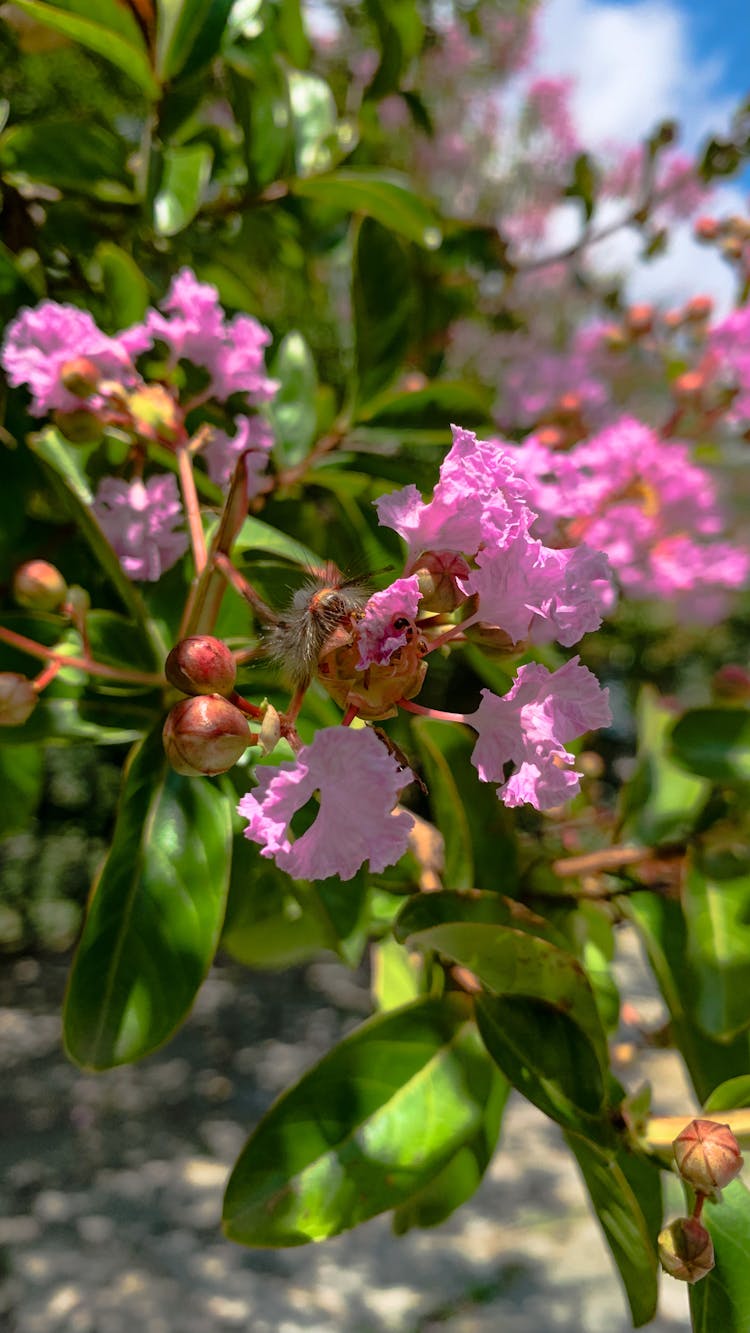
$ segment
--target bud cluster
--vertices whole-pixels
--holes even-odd
[[[729,1126],[706,1119],[693,1119],[672,1143],[677,1169],[683,1181],[695,1191],[695,1203],[692,1216],[675,1220],[660,1233],[658,1240],[659,1256],[663,1269],[675,1278],[692,1284],[706,1276],[714,1268],[714,1250],[710,1233],[700,1220],[706,1199],[718,1199],[720,1193],[739,1173],[744,1163],[738,1143]]]
[[[188,696],[170,710],[163,728],[163,743],[172,768],[186,776],[215,775],[226,771],[236,763],[252,740],[246,717],[230,699],[234,692],[236,669],[234,658],[223,642],[209,635],[184,638],[169,653],[164,667],[168,682]]]

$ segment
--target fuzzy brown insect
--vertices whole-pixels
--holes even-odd
[[[365,579],[344,577],[335,565],[329,564],[319,573],[312,574],[295,594],[279,622],[269,633],[266,641],[269,656],[283,666],[296,689],[305,689],[310,682],[315,672],[322,649],[334,630],[362,611],[370,595],[370,590]]]

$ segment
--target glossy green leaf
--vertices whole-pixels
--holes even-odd
[[[234,958],[249,967],[272,969],[287,967],[309,959],[329,944],[329,936],[325,924],[313,903],[305,904],[292,892],[290,879],[271,862],[261,857],[259,847],[240,834],[234,838],[230,887],[220,945]]]
[[[427,999],[368,1021],[343,1041],[279,1099],[260,1122],[245,1147],[229,1180],[224,1203],[224,1230],[229,1238],[252,1246],[294,1246],[336,1235],[383,1211],[400,1206],[440,1172],[461,1147],[472,1140],[480,1126],[495,1077],[470,1019],[470,1005],[464,996]]]
[[[366,9],[376,28],[381,54],[381,58],[366,95],[379,99],[399,89],[402,75],[421,48],[424,34],[424,24],[418,7],[414,0],[367,0]]]
[[[492,1086],[485,1105],[482,1123],[472,1139],[466,1142],[439,1173],[416,1194],[394,1211],[393,1230],[399,1235],[414,1227],[428,1228],[439,1225],[474,1194],[482,1180],[495,1151],[510,1087],[508,1081],[494,1068]]]
[[[337,117],[336,103],[330,88],[326,81],[318,75],[291,69],[288,74],[289,103],[291,111],[294,146],[295,165],[298,176],[303,178],[329,170],[338,151],[338,142],[336,137]]]
[[[709,787],[705,780],[693,774],[689,774],[672,759],[669,746],[669,737],[674,721],[674,711],[667,707],[653,688],[645,687],[639,693],[636,715],[638,730],[638,760],[636,770],[623,791],[624,834],[647,844],[680,840],[689,835],[708,795]]]
[[[41,797],[44,771],[44,754],[42,746],[30,744],[15,746],[11,749],[0,743],[0,788],[3,797],[0,803],[0,839],[26,829],[35,815]],[[4,739],[0,733],[0,742]]]
[[[562,1009],[549,1002],[517,994],[499,997],[488,995],[477,996],[476,1015],[480,1032],[489,1052],[505,1076],[527,1099],[561,1125],[607,1147],[612,1142],[612,1132],[606,1110],[606,1096],[600,1060],[590,1040],[579,1025]]]
[[[159,672],[163,664],[157,657],[150,641],[142,629],[127,618],[114,612],[98,609],[88,612],[86,626],[92,655],[100,663],[147,672]],[[105,692],[130,693],[137,691],[142,692],[150,687],[126,682],[109,681],[103,678],[93,678],[92,686]]]
[[[437,249],[441,242],[439,219],[433,209],[413,191],[409,178],[396,172],[377,168],[351,168],[347,167],[309,179],[294,181],[291,186],[293,193],[327,206],[374,219],[388,229],[429,250]]]
[[[80,0],[76,3],[50,3],[46,0],[14,0],[15,6],[38,22],[68,37],[109,60],[131,79],[148,98],[155,99],[159,94],[159,85],[151,69],[142,36],[134,17],[127,8],[116,0]]]
[[[187,1015],[214,955],[223,918],[230,871],[231,837],[231,807],[226,795],[209,780],[184,778],[168,768],[158,727],[134,752],[128,766],[112,845],[93,890],[82,935],[72,966],[64,1008],[64,1040],[70,1057],[85,1068],[104,1069],[141,1058],[167,1040]]]
[[[746,1333],[750,1325],[750,1265],[747,1258],[750,1253],[750,1193],[741,1179],[735,1179],[723,1190],[718,1202],[707,1201],[701,1220],[710,1233],[714,1247],[715,1267],[707,1276],[688,1288],[693,1333]]]
[[[595,1212],[622,1278],[632,1315],[634,1327],[639,1327],[649,1322],[655,1315],[658,1297],[658,1265],[653,1227],[649,1225],[648,1212],[661,1216],[661,1187],[659,1171],[654,1165],[621,1151],[615,1157],[578,1135],[566,1132],[566,1140],[577,1160]],[[644,1204],[648,1198],[652,1207],[644,1212]]]
[[[750,1106],[750,1074],[745,1074],[725,1081],[714,1089],[705,1101],[703,1107],[704,1112],[708,1113],[723,1112]]]
[[[365,217],[357,232],[353,265],[353,299],[355,319],[358,400],[365,403],[387,384],[401,367],[410,341],[415,302],[410,263],[402,243],[389,231],[375,221]]]
[[[587,1037],[602,1067],[607,1065],[606,1040],[591,987],[579,962],[573,956],[540,937],[515,927],[481,923],[450,922],[422,930],[409,936],[409,943],[422,950],[431,950],[448,957],[470,971],[491,991],[498,995],[520,995],[542,1000],[573,1020]]]
[[[232,5],[232,0],[159,0],[156,51],[157,72],[164,82],[174,81],[178,76],[186,76],[210,61],[219,48]]]
[[[696,980],[694,1014],[704,1032],[715,1039],[726,1040],[750,1026],[750,870],[734,859],[724,865],[715,857],[711,868],[702,866],[694,860],[689,865],[684,887],[683,904],[687,927],[687,952]]]
[[[230,81],[233,111],[243,131],[243,148],[250,189],[260,191],[276,179],[292,171],[293,131],[288,84],[281,65],[260,52],[251,59],[243,49],[241,61],[233,57],[230,51],[227,66],[227,74]]]
[[[693,1012],[697,989],[697,981],[692,963],[688,956],[686,921],[679,902],[645,891],[632,894],[620,900],[621,911],[633,922],[643,942],[648,958],[669,1012],[674,1039],[684,1059],[699,1099],[704,1100],[718,1084],[745,1072],[748,1066],[748,1041],[745,1035],[727,1043],[715,1041],[701,1031]]]
[[[424,958],[415,951],[408,951],[392,937],[387,937],[371,945],[372,995],[379,1011],[383,1012],[398,1008],[415,1000],[428,992],[426,977],[428,970]]]
[[[284,336],[270,370],[271,376],[281,384],[269,410],[276,440],[274,452],[283,467],[299,463],[307,454],[315,438],[317,419],[316,397],[317,387],[317,371],[308,343],[301,333],[293,331]]]
[[[183,230],[192,220],[200,209],[206,187],[210,179],[213,160],[213,151],[209,144],[195,143],[186,146],[165,148],[163,156],[163,164],[160,184],[153,203],[155,231],[162,236],[173,236]]]
[[[160,703],[135,703],[130,699],[92,699],[52,697],[46,692],[40,699],[34,711],[23,726],[2,728],[2,746],[22,746],[46,743],[62,744],[89,741],[98,744],[126,744],[139,739],[152,725],[162,711]]]
[[[14,178],[47,184],[61,190],[81,193],[107,202],[128,201],[132,198],[133,178],[126,165],[127,147],[124,141],[105,127],[76,118],[60,116],[53,119],[13,126],[0,137],[0,170]]]
[[[686,712],[674,726],[671,735],[671,751],[677,762],[693,772],[720,783],[750,782],[750,710],[735,708],[698,708]]]
[[[463,801],[453,774],[451,759],[451,742],[455,729],[421,717],[413,723],[412,731],[417,743],[428,789],[432,819],[443,836],[445,849],[444,881],[449,888],[458,890],[472,887],[475,879],[471,832]]]
[[[149,303],[149,290],[147,280],[130,254],[115,243],[107,241],[98,244],[94,257],[101,269],[103,290],[108,309],[110,327],[116,331],[142,321]]]
[[[366,410],[360,413],[358,420],[370,422],[375,426],[389,423],[413,426],[434,424],[444,431],[446,447],[450,437],[445,422],[459,421],[467,426],[485,424],[491,417],[492,397],[487,392],[469,383],[437,380],[424,387],[405,391],[401,389],[387,390],[369,403]]]
[[[309,62],[311,51],[304,24],[300,0],[280,0],[276,21],[277,31],[283,48],[292,63],[299,68],[305,68]]]
[[[301,542],[269,524],[251,516],[246,519],[233,546],[233,556],[239,560],[243,557],[249,557],[256,552],[281,557],[306,570],[311,566],[321,566],[325,560]]]
[[[45,465],[50,482],[66,509],[88,543],[100,566],[110,580],[126,608],[138,623],[146,624],[147,611],[140,593],[123,571],[118,558],[92,514],[93,495],[75,448],[69,445],[55,428],[48,428],[28,438],[30,447]]]
[[[427,930],[452,923],[487,924],[513,928],[545,939],[561,948],[565,948],[565,938],[548,921],[532,911],[522,903],[493,892],[467,892],[442,891],[428,894],[417,894],[409,898],[394,924],[394,933],[397,940],[405,942]]]

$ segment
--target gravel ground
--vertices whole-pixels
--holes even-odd
[[[0,964],[0,1068],[4,1071],[0,1116],[0,1328],[15,1333],[227,1333],[495,1333],[626,1333],[633,1328],[615,1270],[588,1205],[574,1164],[550,1122],[518,1097],[508,1104],[500,1150],[476,1197],[440,1228],[393,1238],[387,1218],[379,1218],[333,1241],[282,1252],[244,1250],[223,1239],[219,1229],[222,1189],[230,1167],[252,1126],[273,1098],[370,1010],[364,981],[327,960],[279,976],[251,974],[225,961],[213,970],[186,1025],[166,1049],[139,1065],[92,1077],[69,1065],[60,1050],[59,1015],[66,963],[25,958]],[[658,1111],[691,1114],[694,1108],[676,1057],[658,1049],[634,1053],[623,1041],[618,1074],[628,1084],[651,1078]],[[622,988],[647,1026],[663,1017],[632,936],[623,934],[618,965]],[[685,1287],[664,1277],[659,1317],[648,1327],[655,1333],[683,1333],[690,1328]]]

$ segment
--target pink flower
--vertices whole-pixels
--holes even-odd
[[[0,359],[12,388],[26,384],[32,392],[31,412],[39,417],[54,409],[69,411],[80,407],[83,400],[65,388],[61,378],[64,365],[75,358],[83,357],[93,362],[102,376],[127,384],[134,384],[138,379],[131,357],[143,349],[143,339],[135,330],[116,338],[109,337],[98,328],[89,312],[72,306],[44,300],[35,308],[24,308],[8,328]]]
[[[217,289],[213,285],[199,282],[191,270],[183,267],[173,280],[162,306],[167,315],[152,310],[148,313],[145,326],[152,340],[162,341],[169,347],[174,361],[184,359],[206,369],[211,377],[211,394],[220,402],[237,393],[244,393],[252,404],[270,401],[279,385],[265,375],[264,349],[270,341],[270,334],[258,321],[248,315],[238,314],[230,321],[225,320]]]
[[[750,304],[746,304],[712,327],[709,334],[707,346],[707,366],[717,381],[736,393],[727,413],[728,421],[745,425],[750,421]]]
[[[246,461],[248,485],[248,498],[254,497],[268,487],[268,479],[264,474],[268,461],[268,456],[273,444],[273,433],[267,422],[257,414],[251,417],[242,415],[235,420],[236,432],[233,436],[215,428],[207,445],[202,450],[209,476],[214,483],[224,489],[228,487],[240,455],[246,453]]]
[[[546,642],[555,639],[566,646],[574,644],[586,633],[599,628],[603,613],[614,601],[611,572],[606,556],[585,546],[563,550],[545,547],[541,542],[523,534],[504,550],[479,552],[476,569],[464,580],[459,580],[459,587],[469,595],[478,594],[480,620],[500,627],[516,642],[531,634],[535,642]]]
[[[574,756],[566,750],[565,744],[589,730],[607,725],[611,720],[607,690],[601,688],[592,673],[574,658],[553,674],[537,663],[520,666],[513,688],[501,698],[484,689],[478,710],[464,719],[479,733],[471,758],[482,781],[499,783],[498,794],[506,807],[528,803],[540,810],[548,809],[568,799],[578,791],[580,776],[573,768]],[[511,761],[516,770],[506,780],[505,767]]]
[[[361,621],[357,622],[357,641],[359,652],[357,670],[364,672],[370,665],[386,665],[395,651],[405,645],[416,615],[420,597],[419,581],[417,575],[395,581],[387,588],[371,597],[368,601]]]
[[[420,554],[427,551],[451,551],[473,555],[487,542],[495,548],[506,545],[530,525],[533,516],[526,503],[528,487],[520,478],[509,456],[498,443],[478,440],[473,432],[452,425],[453,443],[442,464],[432,500],[425,503],[414,484],[375,501],[381,525],[394,528],[408,544],[407,570]]]
[[[413,819],[406,811],[393,813],[402,787],[412,780],[370,730],[335,727],[318,730],[311,744],[300,751],[295,761],[255,769],[259,786],[244,796],[236,809],[249,822],[244,835],[262,846],[261,856],[274,859],[277,865],[295,878],[323,879],[336,874],[343,880],[351,879],[366,859],[375,873],[396,862],[406,850]],[[293,817],[318,791],[320,800],[319,810],[311,826],[295,840],[289,840],[289,826]]]
[[[93,505],[93,512],[105,535],[118,556],[124,571],[131,578],[144,581],[155,581],[181,557],[188,545],[186,534],[173,530],[182,519],[182,511],[174,474],[152,476],[146,483],[138,479],[130,483],[113,477],[104,478],[100,483]]]

